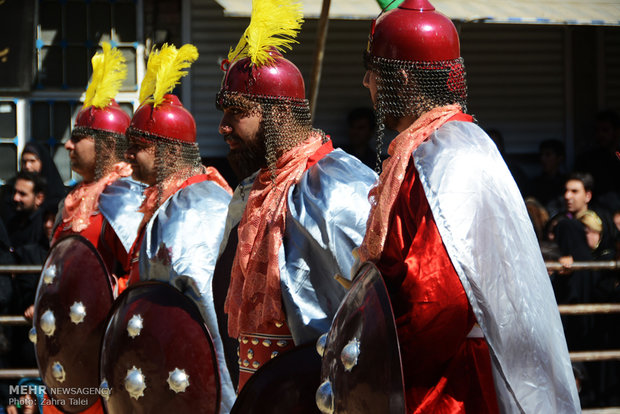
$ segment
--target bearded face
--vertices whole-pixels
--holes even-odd
[[[239,106],[230,106],[223,109],[223,115],[219,127],[219,131],[230,148],[227,158],[234,172],[240,180],[247,177],[259,169],[266,166],[265,158],[266,154],[262,116],[259,111],[248,110]]]
[[[239,180],[241,180],[249,176],[257,170],[266,166],[264,141],[260,140],[261,141],[253,141],[242,144],[243,148],[231,149],[227,157],[227,159]]]

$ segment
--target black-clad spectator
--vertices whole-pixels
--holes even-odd
[[[551,220],[557,220],[554,230],[554,240],[560,250],[560,262],[564,264],[565,269],[557,274],[552,275],[552,282],[557,302],[561,304],[592,303],[594,299],[594,291],[597,281],[597,274],[589,270],[572,271],[570,267],[574,261],[593,261],[592,252],[588,245],[584,227],[579,218],[585,214],[592,198],[593,179],[588,173],[573,173],[568,178],[565,184],[565,212]],[[571,350],[587,350],[591,344],[590,340],[592,333],[592,317],[563,317],[566,339]]]
[[[614,260],[615,256],[615,248],[614,244],[615,234],[615,230],[608,220],[604,221],[597,213],[591,210],[587,210],[584,214],[580,216],[579,220],[583,223],[587,242],[592,252],[594,259],[603,261]]]
[[[585,226],[586,238],[594,259],[603,261],[614,260],[615,237],[616,227],[599,217],[595,212],[589,210],[579,219]],[[590,368],[595,375],[593,383],[596,387],[596,399],[600,406],[617,406],[620,402],[620,361],[602,361]],[[620,335],[618,331],[620,316],[615,314],[597,315],[594,326],[595,332],[596,349],[618,349],[620,345]],[[596,303],[620,303],[620,276],[618,271],[610,270],[598,271],[599,276],[594,295]]]
[[[24,171],[19,171],[14,184],[13,199],[15,214],[13,218],[7,225],[7,232],[17,260],[21,264],[41,264],[46,257],[49,246],[49,240],[45,234],[42,208],[45,198],[45,180],[40,174]]]
[[[36,142],[29,142],[25,146],[22,152],[20,163],[21,165],[21,171],[25,171],[35,173],[40,175],[46,180],[45,198],[44,205],[56,206],[66,196],[66,188],[49,152],[44,146]],[[14,205],[12,204],[13,190],[15,183],[15,177],[12,177],[0,190],[0,215],[6,225],[10,221],[15,213]]]
[[[20,171],[15,179],[13,201],[15,209],[15,215],[6,227],[16,263],[22,265],[36,265],[43,264],[49,249],[49,240],[46,234],[43,223],[43,211],[42,207],[45,197],[45,180],[40,174],[24,171]],[[13,279],[13,289],[11,307],[11,314],[22,314],[31,307],[34,301],[39,274],[18,274]],[[34,354],[32,345],[28,339],[28,327],[14,327],[12,340],[13,348],[12,360],[18,367],[35,366]]]

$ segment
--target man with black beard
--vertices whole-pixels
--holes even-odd
[[[227,158],[233,170],[237,177],[241,182],[252,175],[265,165],[265,147],[262,139],[264,136],[264,129],[262,123],[256,133],[251,133],[250,139],[244,139],[238,135],[245,131],[238,132],[226,129],[221,130],[224,136],[224,139],[230,148]]]
[[[265,147],[262,138],[264,134],[261,124],[255,133],[250,132],[250,139],[244,140],[236,131],[220,128],[220,132],[230,148],[227,159],[232,169],[240,182],[234,191],[229,207],[223,239],[220,246],[219,257],[214,271],[213,286],[215,308],[218,316],[218,326],[221,333],[227,332],[228,319],[224,311],[224,305],[230,281],[230,276],[238,241],[238,226],[246,206],[248,194],[259,171],[265,164]],[[227,335],[222,335],[225,351],[226,361],[234,386],[237,387],[239,377],[238,366],[238,360],[236,353],[238,343],[236,338],[232,338]],[[246,129],[239,129],[240,133],[244,133]]]
[[[45,198],[45,179],[38,174],[21,170],[16,177],[14,188],[13,200],[16,212],[15,218],[7,224],[7,230],[16,259],[19,264],[42,264],[49,248],[49,242],[44,231],[42,211],[40,208]]]
[[[39,174],[22,170],[17,174],[14,186],[13,201],[16,213],[12,220],[7,225],[7,231],[11,245],[10,249],[14,256],[15,263],[22,265],[35,265],[44,263],[49,247],[49,241],[44,230],[43,221],[43,210],[40,208],[45,198],[45,179]],[[12,283],[12,295],[10,307],[10,314],[23,314],[31,319],[34,300],[39,274],[21,274],[14,277]],[[12,332],[12,354],[11,359],[13,366],[22,368],[36,366],[34,350],[28,338],[28,327],[13,327]]]
[[[227,346],[225,350],[230,372],[239,372],[238,387],[239,393],[251,376],[270,360],[282,353],[314,340],[328,330],[333,316],[346,290],[339,282],[348,278],[354,261],[352,250],[361,242],[370,205],[366,197],[377,176],[358,159],[333,146],[328,136],[312,126],[309,103],[305,96],[305,85],[299,69],[279,52],[288,44],[301,25],[302,17],[298,4],[282,2],[275,17],[267,2],[254,2],[251,25],[222,67],[226,72],[216,102],[223,115],[218,129],[230,148],[229,160],[241,178],[250,174],[238,187],[229,206],[227,221],[228,238],[224,240],[214,280],[214,293],[220,329],[239,342],[238,353]],[[298,375],[297,367],[292,366],[291,376]],[[276,32],[287,39],[272,37]]]

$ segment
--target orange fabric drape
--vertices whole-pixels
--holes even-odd
[[[275,183],[272,179],[272,170],[262,169],[254,182],[245,210],[238,229],[239,241],[231,273],[231,281],[225,304],[225,310],[228,315],[228,330],[231,337],[237,337],[240,331],[247,332],[256,332],[260,324],[285,320],[281,299],[279,263],[278,255],[285,229],[285,222],[287,210],[287,196],[290,187],[298,182],[306,168],[310,157],[322,147],[322,137],[318,134],[312,134],[309,139],[282,155],[276,162]]]
[[[406,169],[413,151],[435,131],[455,115],[461,112],[461,107],[455,104],[443,107],[437,107],[425,113],[420,117],[408,128],[397,136],[390,145],[388,151],[390,156],[383,164],[383,169],[376,186],[372,188],[369,194],[369,198],[371,205],[371,210],[367,224],[367,231],[364,239],[358,250],[359,256],[362,262],[370,260],[375,261],[380,257],[386,238],[391,211],[404,178]]]

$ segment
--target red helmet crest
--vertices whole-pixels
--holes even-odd
[[[305,87],[303,78],[297,66],[282,56],[279,52],[273,50],[268,53],[276,58],[273,63],[261,66],[253,65],[249,57],[244,58],[233,63],[229,66],[223,79],[221,92],[234,92],[257,96],[264,96],[278,98],[289,98],[302,100],[305,99]]]
[[[454,25],[448,17],[436,11],[428,0],[405,0],[399,7],[388,12],[379,17],[373,25],[369,40],[368,51],[373,56],[397,60],[427,62],[453,60],[460,57],[460,47],[458,34]]]
[[[121,134],[124,134],[130,123],[131,118],[128,114],[124,112],[115,100],[111,100],[109,104],[104,108],[100,108],[93,106],[89,106],[80,110],[76,118],[74,127],[81,127]]]
[[[190,112],[184,108],[177,96],[170,94],[165,94],[163,102],[154,108],[153,103],[146,103],[140,106],[131,120],[130,129],[129,133],[141,135],[148,137],[156,137],[190,143],[196,143],[196,124],[194,119]]]

